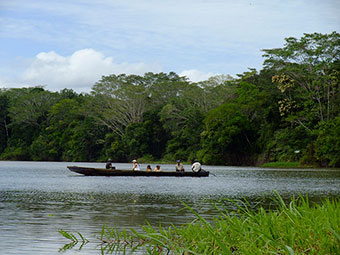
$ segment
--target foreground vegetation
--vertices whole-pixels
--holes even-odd
[[[299,164],[340,167],[340,34],[334,32],[330,34],[306,34],[300,38],[286,38],[283,48],[264,50],[264,68],[259,71],[252,69],[240,74],[238,78],[222,75],[197,83],[189,82],[186,77],[181,77],[175,73],[147,73],[143,76],[125,74],[104,76],[93,87],[89,94],[80,94],[68,89],[57,92],[50,92],[41,87],[14,89],[0,89],[0,160],[104,161],[110,158],[116,162],[126,162],[138,157],[145,162],[155,161],[173,162],[177,159],[190,162],[195,157],[204,164],[229,165],[253,165],[276,161],[283,162],[299,162]]]
[[[339,254],[340,248],[340,198],[325,200],[319,204],[313,204],[305,197],[293,198],[287,205],[280,196],[276,195],[273,201],[273,209],[266,210],[262,207],[253,208],[245,201],[236,201],[226,200],[226,203],[233,203],[239,210],[231,212],[222,205],[217,206],[221,214],[210,223],[191,208],[185,205],[190,210],[197,216],[195,220],[178,228],[174,226],[166,228],[154,228],[150,225],[143,227],[143,231],[138,232],[133,229],[129,231],[118,231],[113,228],[103,227],[100,239],[102,243],[102,253],[131,252],[142,249],[145,253],[152,254],[319,254]],[[77,239],[74,235],[61,231],[64,236],[73,241],[66,245],[63,250],[74,247]],[[85,244],[84,238],[79,234]]]

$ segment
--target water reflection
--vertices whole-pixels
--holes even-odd
[[[166,225],[174,224],[180,225],[189,221],[195,217],[187,210],[183,209],[182,201],[193,207],[206,217],[213,217],[218,212],[209,205],[225,198],[239,198],[244,197],[253,203],[260,201],[267,203],[265,198],[275,189],[286,198],[300,193],[309,195],[312,200],[318,200],[330,196],[339,196],[340,171],[322,169],[296,170],[285,170],[231,167],[204,167],[215,175],[208,178],[140,177],[84,177],[71,172],[66,169],[67,163],[21,162],[0,162],[0,254],[58,254],[58,249],[65,245],[66,239],[58,233],[59,228],[68,231],[80,231],[90,241],[81,252],[81,254],[98,254],[97,238],[104,223],[119,229],[139,226],[148,222],[155,226],[159,224]],[[103,165],[96,163],[78,163],[78,165],[98,167]],[[173,169],[174,165],[162,165],[165,172]],[[129,169],[130,164],[116,164],[121,168]],[[69,250],[68,254],[80,254],[76,250]]]

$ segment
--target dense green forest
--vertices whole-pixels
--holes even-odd
[[[143,76],[122,74],[105,76],[94,84],[90,93],[77,93],[69,88],[56,92],[51,92],[41,87],[6,89],[0,89],[0,160],[78,161],[104,161],[109,158],[116,162],[127,162],[134,158],[138,158],[144,162],[157,160],[172,161],[179,159],[190,161],[195,157],[204,164],[233,165],[253,165],[274,161],[299,161],[301,164],[340,167],[340,33],[333,32],[329,34],[306,34],[300,38],[286,38],[282,48],[263,50],[264,61],[262,70],[250,69],[234,78],[224,75],[212,77],[205,81],[194,83],[174,73],[147,73]]]

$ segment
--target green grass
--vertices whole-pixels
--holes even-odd
[[[197,216],[195,220],[180,227],[173,226],[165,228],[161,226],[155,228],[150,225],[143,226],[142,231],[130,230],[118,231],[113,228],[103,227],[100,239],[102,243],[102,252],[112,253],[128,249],[129,253],[139,249],[143,249],[143,254],[290,254],[340,254],[340,199],[328,199],[319,204],[311,204],[307,198],[301,197],[292,199],[288,205],[276,193],[272,201],[276,204],[275,209],[267,210],[261,207],[252,210],[246,201],[231,201],[238,209],[232,212],[226,209],[223,204],[216,206],[220,213],[218,217],[210,221],[205,220],[202,216],[185,204],[183,205]]]

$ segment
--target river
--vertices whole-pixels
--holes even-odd
[[[335,197],[340,195],[340,171],[325,169],[278,169],[249,167],[203,166],[212,173],[208,178],[146,177],[85,177],[69,171],[65,166],[70,165],[97,167],[104,167],[103,163],[32,162],[18,162],[0,161],[0,254],[60,254],[59,249],[69,241],[59,234],[57,230],[62,229],[69,232],[80,232],[91,241],[80,250],[78,246],[66,251],[62,254],[100,254],[100,250],[98,238],[104,223],[109,226],[114,226],[119,229],[132,227],[137,229],[148,221],[153,226],[174,224],[178,226],[193,219],[193,214],[183,208],[182,201],[196,209],[203,217],[212,218],[216,213],[210,205],[225,198],[238,199],[244,197],[251,202],[270,195],[275,189],[285,198],[307,193],[311,200],[319,200],[326,197]],[[114,164],[118,169],[129,169],[132,164]],[[174,165],[161,165],[164,171],[174,170]],[[141,168],[147,168],[142,163]],[[191,168],[185,164],[186,169]]]

